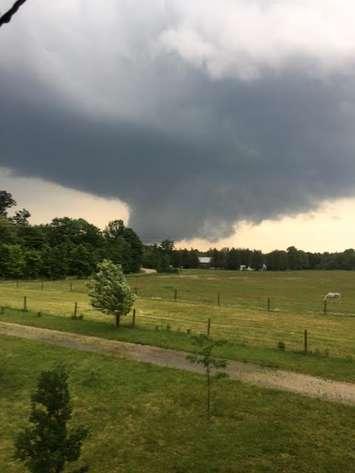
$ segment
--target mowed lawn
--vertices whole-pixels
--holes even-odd
[[[137,289],[138,297],[136,302],[137,324],[155,330],[206,332],[207,319],[211,319],[211,335],[251,346],[273,348],[280,342],[285,342],[286,350],[303,351],[304,330],[308,330],[309,350],[333,357],[344,357],[355,356],[355,272],[335,271],[317,271],[249,273],[235,271],[187,270],[178,275],[141,275],[129,277],[130,285]],[[111,324],[110,318],[92,310],[87,296],[86,281],[62,281],[44,282],[43,289],[40,281],[20,282],[19,286],[13,281],[0,283],[0,305],[22,308],[25,295],[30,310],[65,316],[72,315],[75,301],[85,318],[99,320]],[[323,314],[323,295],[330,291],[342,292],[341,302],[329,302],[327,315]],[[267,297],[271,298],[271,311],[267,310]]]
[[[25,473],[24,468],[12,460],[14,434],[25,425],[29,410],[29,400],[40,371],[51,367],[60,360],[66,363],[70,372],[70,386],[74,410],[74,423],[84,423],[92,431],[83,449],[83,460],[91,466],[91,473],[191,473],[293,473],[316,473],[355,472],[355,408],[314,400],[291,394],[256,388],[228,380],[218,380],[213,386],[213,415],[211,423],[207,423],[205,415],[205,381],[202,376],[72,350],[0,336],[0,471],[4,473]]]

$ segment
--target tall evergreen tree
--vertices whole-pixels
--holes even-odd
[[[68,374],[63,365],[58,365],[54,370],[42,372],[39,377],[36,390],[31,399],[31,412],[29,420],[30,425],[18,434],[15,441],[15,458],[23,463],[31,473],[59,473],[63,472],[66,464],[75,462],[79,459],[83,442],[88,434],[88,430],[82,426],[69,430],[68,423],[72,417],[72,409],[68,385]],[[88,467],[82,467],[75,471],[82,472],[88,471]]]

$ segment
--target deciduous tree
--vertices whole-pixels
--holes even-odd
[[[201,335],[193,338],[194,344],[198,346],[198,350],[196,354],[188,355],[187,358],[191,363],[202,365],[205,371],[206,379],[206,389],[207,393],[206,400],[207,408],[206,410],[208,421],[211,416],[211,383],[212,377],[224,377],[226,376],[225,372],[217,370],[225,369],[227,365],[226,361],[214,357],[213,352],[215,348],[224,344],[224,341],[216,341],[211,339],[205,335]]]
[[[106,314],[114,315],[116,320],[116,327],[119,327],[121,317],[129,313],[133,305],[135,299],[135,295],[129,286],[120,265],[116,265],[109,260],[105,260],[98,265],[98,272],[93,276],[89,282],[89,294],[92,306]]]

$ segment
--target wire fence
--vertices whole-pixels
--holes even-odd
[[[214,306],[213,314],[217,317],[203,317],[199,316],[188,318],[182,306],[178,314],[171,311],[164,315],[164,309],[157,315],[136,309],[135,314],[135,325],[149,330],[164,331],[192,334],[209,333],[211,337],[227,340],[234,343],[259,347],[284,349],[292,351],[307,351],[318,352],[333,356],[355,356],[355,324],[345,327],[343,331],[336,334],[332,333],[324,323],[321,327],[319,323],[312,324],[312,317],[293,328],[293,319],[286,322],[281,323],[279,319],[249,318],[245,315],[218,316],[218,307],[235,308],[244,311],[262,311],[266,317],[269,312],[271,316],[275,316],[278,312],[287,311],[286,307],[292,305],[293,312],[297,311],[297,303],[279,298],[280,303],[276,304],[275,298],[261,296],[257,297],[250,296],[243,298],[243,303],[226,304],[222,292],[217,292],[207,300],[184,298],[184,292],[175,288],[166,298],[159,296],[148,295],[141,289],[137,290],[139,298],[154,300],[158,302],[175,302],[177,307],[179,302],[195,304],[204,304],[209,307]],[[0,304],[25,312],[32,309],[43,314],[48,313],[85,318],[98,318],[87,303],[77,302],[66,303],[66,308],[58,312],[58,303],[53,303],[53,309],[51,299],[58,291],[58,283],[51,281],[7,281],[1,283],[0,287],[16,288],[16,298],[5,302],[2,297]],[[341,304],[328,304],[325,308],[323,300],[317,302],[318,310],[300,311],[304,314],[309,313],[320,315],[328,315],[343,316],[345,321],[352,323],[351,317],[355,317],[355,313],[350,310],[340,312],[338,308]],[[62,291],[71,293],[71,298],[75,298],[75,293],[83,295],[87,293],[85,281],[72,280],[60,283]],[[38,301],[32,305],[33,298],[37,291],[43,291],[45,302]],[[206,314],[210,313],[206,307]]]
[[[180,288],[171,286],[163,286],[156,290],[139,285],[132,288],[138,297],[158,301],[175,302],[241,309],[245,310],[312,314],[337,315],[355,317],[355,297],[345,297],[335,301],[330,300],[324,301],[324,294],[314,295],[306,295],[302,294],[298,297],[292,297],[281,294],[241,294],[237,292],[218,290],[211,290],[201,291],[193,289]],[[19,280],[11,281],[0,281],[0,286],[24,290],[57,291],[60,284],[60,289],[81,294],[87,294],[87,280],[72,280],[66,280],[64,285],[63,281],[42,280],[30,281]]]
[[[327,334],[325,330],[321,332],[306,328],[302,330],[286,331],[282,329],[273,329],[254,323],[249,326],[234,324],[219,323],[209,318],[202,320],[158,316],[143,314],[135,308],[132,313],[123,319],[123,326],[171,334],[184,334],[189,336],[203,334],[207,335],[213,339],[224,340],[236,345],[306,353],[314,353],[328,357],[348,357],[351,362],[355,352],[354,334],[342,337],[341,341]],[[106,317],[99,320],[91,316],[92,311],[75,303],[70,314],[57,315],[49,313],[45,310],[33,311],[26,295],[23,299],[23,307],[0,306],[0,313],[4,314],[8,310],[23,314],[32,313],[37,316],[44,317],[48,315],[69,318],[76,320],[89,320],[98,323],[111,324],[110,320]]]
[[[235,325],[220,324],[210,319],[206,319],[206,321],[200,321],[156,316],[138,315],[136,318],[136,326],[163,331],[186,333],[190,335],[206,334],[213,338],[225,340],[240,345],[250,346],[296,352],[315,353],[326,356],[343,357],[350,357],[355,356],[355,348],[354,337],[344,338],[341,342],[324,333],[314,332],[310,329],[298,330],[291,332],[285,332],[285,330],[274,330],[270,331],[267,327],[260,327],[254,326],[246,328]]]

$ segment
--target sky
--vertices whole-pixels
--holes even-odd
[[[101,227],[112,218],[124,218],[147,243],[169,238],[183,245],[204,248],[229,246],[252,247],[268,250],[294,245],[307,250],[340,250],[355,246],[355,130],[355,30],[353,26],[355,7],[347,0],[184,0],[64,0],[58,2],[28,0],[10,24],[0,29],[0,187],[12,192],[19,205],[31,209],[33,223],[43,222],[60,215],[85,218]],[[0,13],[11,5],[11,0],[0,0]]]

